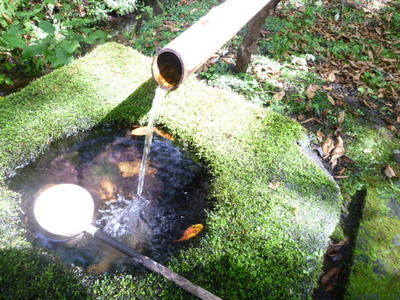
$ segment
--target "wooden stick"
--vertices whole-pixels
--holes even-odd
[[[112,237],[107,235],[99,229],[93,226],[93,228],[90,228],[86,231],[94,236],[93,237],[101,241],[118,250],[129,257],[133,259],[147,268],[161,275],[167,279],[172,281],[187,291],[203,300],[222,300],[222,299],[199,286],[194,284],[189,280],[160,264],[150,258],[139,253],[125,245],[120,242]]]

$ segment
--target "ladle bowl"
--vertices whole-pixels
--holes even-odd
[[[56,239],[71,238],[81,234],[90,228],[94,211],[94,205],[93,198],[87,190],[80,186],[73,184],[58,184],[48,188],[39,194],[34,203],[33,212],[35,219],[44,232],[46,236]]]

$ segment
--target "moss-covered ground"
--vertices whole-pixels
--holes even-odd
[[[304,131],[298,123],[271,110],[262,108],[231,92],[208,87],[196,81],[189,80],[180,88],[167,96],[162,105],[157,123],[176,136],[181,144],[191,148],[208,168],[213,181],[209,198],[210,204],[205,233],[187,248],[183,248],[164,264],[168,267],[224,299],[291,299],[310,298],[319,275],[324,251],[329,237],[338,221],[341,203],[337,185],[329,176],[304,155],[296,142],[304,137]],[[18,167],[31,161],[54,140],[106,123],[125,124],[145,123],[156,86],[151,78],[150,69],[151,60],[130,49],[111,43],[98,48],[89,55],[34,82],[24,89],[1,100],[0,123],[0,252],[0,297],[14,299],[42,298],[89,299],[129,298],[136,299],[188,299],[191,295],[156,274],[147,274],[135,277],[129,274],[94,276],[77,267],[66,265],[50,252],[34,249],[25,235],[26,227],[23,213],[19,210],[20,195],[7,189],[6,179]]]
[[[378,126],[369,126],[365,124],[354,124],[358,128],[354,128],[360,135],[349,148],[349,154],[356,159],[360,168],[357,174],[343,184],[342,190],[345,195],[354,195],[359,191],[364,191],[365,196],[362,202],[363,207],[359,226],[356,238],[350,277],[346,290],[346,298],[351,299],[367,299],[371,298],[384,299],[400,299],[400,275],[399,271],[400,261],[400,185],[397,178],[389,178],[384,174],[385,166],[390,165],[397,167],[394,157],[393,150],[398,149],[398,141],[394,133]],[[371,148],[371,152],[364,150]]]

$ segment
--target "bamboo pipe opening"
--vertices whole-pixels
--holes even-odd
[[[184,68],[182,60],[180,56],[177,52],[172,49],[164,48],[159,51],[155,57],[153,63],[152,68],[153,76],[157,82],[160,87],[169,91],[176,89],[183,81],[184,73]]]

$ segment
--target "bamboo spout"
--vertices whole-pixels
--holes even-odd
[[[226,43],[261,10],[275,0],[250,0],[246,1],[238,0],[228,0],[221,4],[213,8],[203,17],[166,46],[157,52],[153,60],[152,69],[153,76],[160,87],[169,91],[176,89],[192,74],[211,56]]]

